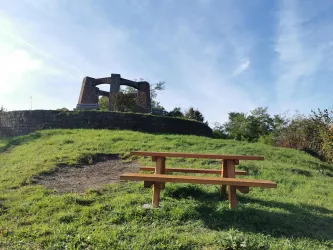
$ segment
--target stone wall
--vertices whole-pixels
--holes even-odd
[[[113,112],[87,111],[68,111],[68,112],[48,110],[36,110],[32,111],[22,111],[0,112],[0,136],[14,136],[27,134],[34,131],[42,129],[53,129],[57,128],[72,129],[76,128],[97,129],[123,129],[154,133],[187,134],[206,136],[212,136],[212,130],[206,125],[200,122],[175,118],[141,114]]]

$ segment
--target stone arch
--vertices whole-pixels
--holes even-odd
[[[151,108],[150,87],[149,83],[145,81],[132,81],[127,79],[121,78],[120,74],[111,74],[111,77],[101,78],[84,77],[77,106],[77,109],[99,109],[98,101],[100,96],[109,96],[109,111],[115,111],[112,103],[113,98],[119,93],[121,85],[129,86],[137,89],[136,102],[138,112],[147,113],[151,113]],[[97,86],[101,84],[110,84],[110,92],[100,90]]]

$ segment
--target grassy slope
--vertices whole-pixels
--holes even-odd
[[[218,249],[230,247],[237,249],[333,249],[333,166],[324,163],[302,152],[262,145],[192,136],[168,135],[155,135],[126,131],[88,130],[50,130],[38,132],[30,135],[0,141],[0,247],[17,249],[22,248],[79,249],[93,248],[140,249]],[[88,162],[97,153],[119,153],[126,159],[130,150],[145,150],[259,155],[265,155],[265,161],[243,161],[238,168],[248,170],[251,178],[274,180],[278,183],[278,189],[267,189],[253,188],[248,195],[238,194],[240,204],[236,210],[228,210],[228,201],[219,199],[217,186],[204,185],[168,184],[162,194],[162,209],[144,210],[142,204],[151,202],[151,189],[143,189],[143,183],[124,183],[109,185],[100,191],[88,190],[84,195],[74,194],[59,195],[43,187],[30,184],[31,177],[52,170],[58,163],[75,164],[83,158]],[[167,166],[220,168],[214,161],[173,159],[167,161]],[[139,159],[142,163],[149,164],[148,159]]]

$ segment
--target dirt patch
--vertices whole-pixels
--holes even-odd
[[[89,188],[97,189],[102,187],[106,184],[114,183],[115,182],[119,182],[119,177],[122,173],[129,172],[139,172],[140,165],[135,162],[127,163],[123,163],[118,159],[112,159],[90,165],[74,166],[60,166],[51,172],[34,178],[34,183],[37,184],[46,186],[47,188],[56,189],[57,193],[62,193],[73,192],[82,193]]]

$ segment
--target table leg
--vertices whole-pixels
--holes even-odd
[[[229,208],[236,208],[237,206],[236,188],[236,186],[233,186],[229,185]],[[227,160],[227,166],[228,178],[235,178],[235,164],[234,160]]]
[[[227,160],[223,160],[222,165],[221,173],[221,177],[227,178],[228,177],[227,166]],[[225,185],[221,185],[220,188],[220,196],[226,198],[226,190],[227,186]]]
[[[159,207],[160,197],[160,192],[162,188],[163,190],[164,184],[165,183],[155,182],[153,188],[153,200],[152,198],[153,207],[155,208]],[[164,174],[165,172],[165,157],[157,157],[156,159],[156,163],[155,174]]]

